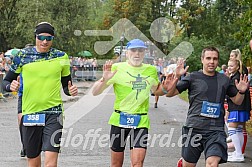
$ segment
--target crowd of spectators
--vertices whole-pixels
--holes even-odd
[[[10,57],[4,56],[4,52],[0,52],[0,74],[4,74],[9,71],[10,66],[12,62],[12,58]]]
[[[4,55],[4,52],[0,52],[0,84],[1,84],[3,79],[5,75],[9,70],[10,68],[11,63],[12,65],[12,56],[8,56]],[[4,94],[2,93],[4,93],[2,89],[2,87],[0,87],[0,99],[3,99],[4,98]],[[8,93],[7,95],[9,95]]]

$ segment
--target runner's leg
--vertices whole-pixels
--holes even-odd
[[[41,167],[41,155],[40,155],[35,158],[27,158],[28,162],[28,167]]]
[[[122,167],[124,159],[124,152],[127,139],[127,137],[129,133],[130,129],[124,128],[119,127],[111,125],[110,133],[110,137],[111,153],[111,167]]]
[[[190,163],[184,160],[183,159],[182,166],[183,167],[196,167],[196,164],[194,163]]]
[[[143,167],[143,165],[146,153],[146,149],[144,148],[134,148],[130,151],[131,157],[131,167]]]
[[[155,96],[155,101],[154,108],[159,108],[157,106],[159,98],[159,96]]]
[[[63,118],[61,114],[47,114],[46,117],[46,124],[43,130],[43,140],[42,151],[46,152],[45,153],[45,166],[53,167],[57,167],[58,155],[60,151],[60,141],[62,134],[62,128],[63,128],[62,124]]]
[[[138,128],[136,129],[131,129],[130,134],[129,132],[130,138],[130,145],[131,163],[131,167],[142,167],[143,165],[146,154],[147,147],[148,133],[148,129],[146,128]]]
[[[211,156],[207,158],[206,161],[206,167],[218,167],[219,161],[220,163],[221,158],[217,156]]]
[[[116,152],[112,150],[111,151],[111,167],[122,167],[124,159],[124,152]]]
[[[58,153],[57,152],[45,151],[45,160],[44,164],[45,162],[45,167],[48,167],[46,166],[51,167],[57,167],[58,155]]]

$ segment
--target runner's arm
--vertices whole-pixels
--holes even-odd
[[[162,95],[166,94],[166,95],[170,93],[168,92],[172,92],[173,94],[174,90],[175,88],[176,90],[177,81],[178,83],[178,78],[176,78],[174,74],[171,74],[167,75],[165,80],[161,83],[159,84],[157,89],[154,93],[154,94],[159,96]]]
[[[6,92],[11,92],[10,85],[11,87],[11,83],[13,80],[17,80],[17,78],[19,74],[17,73],[15,73],[11,71],[9,71],[6,75],[3,81],[2,87],[3,85],[3,90],[8,91]]]
[[[100,80],[96,81],[93,87],[92,93],[95,97],[96,96],[102,93],[109,85],[107,85],[107,81],[109,80],[106,80],[103,76]]]
[[[69,75],[67,76],[61,77],[61,82],[63,90],[66,95],[71,96],[69,92],[68,86],[68,82],[71,81],[72,84],[71,75]]]
[[[172,90],[167,93],[169,94],[166,94],[166,97],[172,97],[179,94],[179,91],[175,88],[176,89],[172,89]]]
[[[234,104],[235,103],[237,105],[241,105],[244,99],[245,92],[244,94],[243,92],[242,94],[238,92],[236,95],[237,96],[231,97],[230,98]]]
[[[176,84],[172,86],[171,90],[166,94],[166,97],[171,97],[177,95],[187,89],[188,89],[189,84],[188,84],[190,79],[190,75],[189,77],[188,75],[184,81],[180,81],[179,84],[176,85]],[[177,65],[175,71],[175,77],[177,78],[181,78],[182,75],[186,74],[187,70],[188,70],[189,66],[186,66],[184,69],[184,60],[181,60],[177,62]]]
[[[96,82],[95,83],[93,87],[92,94],[95,96],[100,94],[110,85],[106,83],[116,74],[117,70],[111,71],[112,65],[112,61],[108,60],[110,61],[106,61],[106,62],[103,66],[103,75],[101,79]]]
[[[237,79],[235,81],[235,89],[236,89],[235,93],[236,93],[234,97],[232,94],[228,96],[230,97],[230,98],[235,104],[240,105],[241,105],[244,99],[244,96],[247,91],[249,84],[248,85],[248,80],[246,75],[240,75],[240,78],[239,83]],[[232,91],[232,87],[234,90],[234,86],[233,87],[232,85],[228,87],[231,88],[231,93]]]
[[[191,79],[189,78],[191,78],[189,74],[188,76],[187,76],[181,80],[179,80],[177,84],[174,86],[172,88],[168,93],[167,95],[166,93],[166,97],[172,97],[181,93],[189,88],[190,82]]]

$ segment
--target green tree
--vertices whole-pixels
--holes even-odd
[[[246,9],[245,12],[244,12],[239,15],[241,16],[236,18],[236,25],[240,27],[239,28],[240,30],[235,33],[235,37],[239,42],[241,46],[242,50],[243,62],[247,64],[247,66],[251,66],[252,68],[252,57],[251,50],[249,46],[249,42],[252,38],[251,34],[252,16],[252,2],[249,0],[242,0],[244,1],[240,2],[244,9]]]
[[[0,37],[0,51],[5,51],[11,48],[11,47],[15,47],[17,44],[16,37],[15,39],[17,33],[15,27],[16,29],[17,18],[17,14],[19,11],[19,9],[17,7],[18,0],[1,0],[0,3],[0,18],[1,22]]]

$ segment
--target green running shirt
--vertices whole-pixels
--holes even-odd
[[[61,77],[70,75],[70,62],[67,54],[57,49],[51,48],[49,52],[45,53],[38,53],[34,47],[32,48],[27,48],[23,49],[15,56],[13,60],[13,64],[10,70],[16,73],[21,73],[22,71],[23,83],[22,110],[22,115],[37,113],[56,106],[62,104],[61,93]]]
[[[114,109],[131,114],[139,114],[148,113],[149,107],[149,101],[150,91],[153,86],[157,86],[159,82],[156,68],[153,66],[148,64],[144,64],[140,67],[133,67],[128,64],[128,62],[123,62],[121,63],[117,63],[112,65],[112,71],[117,70],[116,74],[107,83],[108,85],[113,84],[116,99],[114,103]],[[148,115],[141,115],[141,119],[139,124],[138,124],[137,128],[150,128],[150,124]],[[108,123],[115,126],[119,126],[120,113],[113,112]]]

